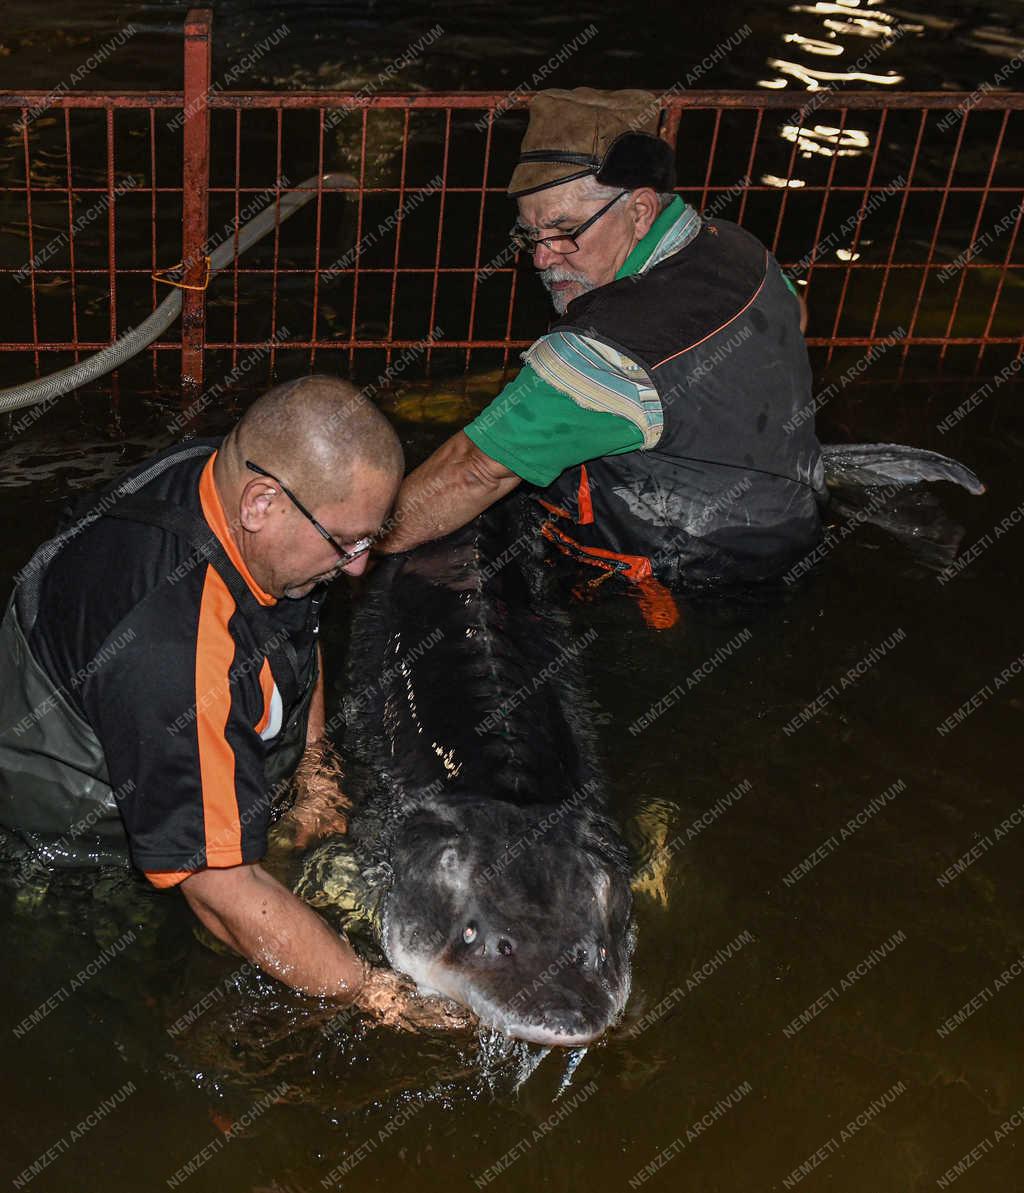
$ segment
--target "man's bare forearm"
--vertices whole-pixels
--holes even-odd
[[[378,548],[387,553],[409,550],[423,542],[441,537],[464,525],[521,483],[519,477],[484,455],[461,430],[453,436],[405,479],[398,497],[389,532],[378,544]]]
[[[349,1002],[356,998],[367,976],[367,968],[344,938],[337,935],[315,911],[257,865],[244,865],[228,869],[200,871],[182,882],[183,893],[198,918],[215,936],[269,974],[288,985],[307,994],[326,996]]]

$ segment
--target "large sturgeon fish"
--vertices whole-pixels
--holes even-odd
[[[590,732],[585,725],[578,659],[597,631],[572,638],[567,617],[542,592],[536,534],[520,517],[520,501],[514,497],[451,537],[384,561],[374,571],[352,621],[345,751],[364,775],[377,771],[351,817],[349,834],[360,880],[372,889],[380,947],[393,967],[426,988],[470,1008],[483,1023],[525,1042],[576,1047],[598,1038],[621,1013],[630,990],[631,900],[626,848],[607,811]],[[327,885],[336,856],[328,845],[310,857],[301,886],[305,896]]]

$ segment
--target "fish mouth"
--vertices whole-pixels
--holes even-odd
[[[448,964],[441,958],[430,959],[408,954],[399,948],[387,951],[394,968],[408,975],[423,992],[439,995],[468,1008],[484,1025],[515,1039],[550,1047],[574,1048],[589,1045],[600,1037],[617,1021],[628,999],[630,982],[628,965],[621,983],[613,984],[588,975],[570,975],[569,980],[556,984],[544,982],[542,976],[513,982],[515,990],[507,999],[494,988],[499,984],[494,973],[472,974]]]
[[[597,1024],[580,1023],[576,1028],[567,1024],[561,1027],[546,1023],[521,1020],[503,1020],[492,1005],[481,999],[470,999],[470,1008],[485,1025],[501,1032],[510,1038],[549,1047],[575,1048],[588,1046],[601,1037],[618,1017],[618,1013],[609,1016],[607,1020]]]

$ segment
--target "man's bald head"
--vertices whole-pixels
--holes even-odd
[[[339,558],[338,550],[351,551],[358,542],[379,532],[393,504],[405,468],[399,437],[381,412],[351,384],[329,376],[314,375],[273,387],[249,408],[221,445],[214,467],[214,480],[238,549],[256,582],[271,596],[300,597],[343,570],[353,576],[366,568],[367,555],[358,555],[346,563]],[[331,537],[330,543],[297,506],[299,500]],[[272,477],[245,468],[248,460]]]
[[[233,470],[242,471],[247,458],[274,473],[300,494],[308,507],[345,500],[363,468],[399,479],[404,471],[404,455],[399,438],[383,413],[352,384],[334,377],[315,374],[279,385],[266,392],[249,408],[227,438],[222,449]]]

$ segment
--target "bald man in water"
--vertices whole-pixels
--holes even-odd
[[[0,822],[22,839],[30,863],[75,865],[131,859],[157,888],[177,888],[209,931],[268,973],[300,991],[358,1003],[393,1019],[404,1013],[408,1000],[394,973],[367,968],[344,939],[259,864],[299,759],[323,731],[323,684],[317,640],[319,611],[329,579],[363,572],[371,539],[392,506],[405,467],[400,442],[385,417],[353,387],[332,377],[313,376],[275,387],[258,399],[223,440],[191,440],[145,462],[88,502],[22,569],[0,630],[0,653],[5,679],[0,696]]]

